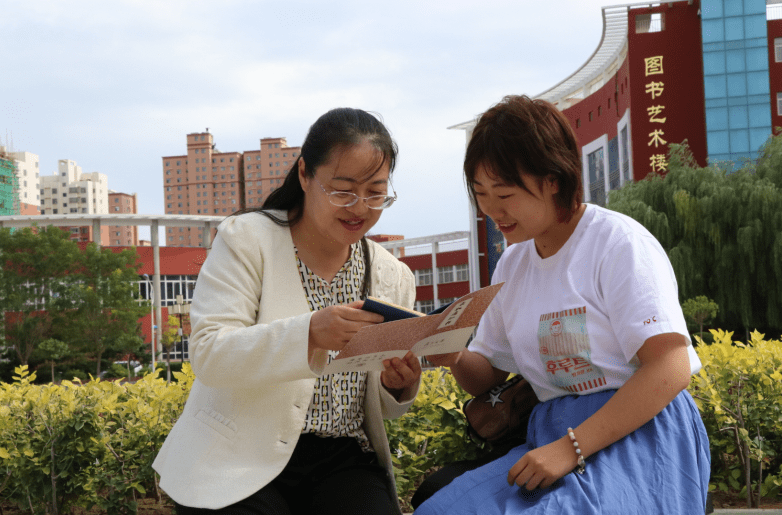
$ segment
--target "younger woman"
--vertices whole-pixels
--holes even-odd
[[[415,398],[421,371],[417,359],[411,355],[385,363],[385,371],[321,376],[322,369],[361,327],[383,321],[381,316],[361,310],[362,300],[369,294],[412,308],[415,292],[412,272],[389,253],[364,237],[397,197],[389,185],[396,158],[396,146],[382,122],[365,111],[344,108],[327,112],[313,124],[282,187],[271,194],[260,210],[228,218],[222,224],[199,275],[192,305],[191,362],[196,378],[182,414],[161,449],[153,467],[161,475],[161,486],[175,502],[178,514],[328,514],[399,514],[390,454],[382,419],[402,415]]]
[[[467,149],[464,169],[468,187],[480,210],[493,219],[511,245],[500,258],[492,282],[505,284],[483,317],[468,350],[429,359],[437,364],[449,366],[461,385],[475,396],[503,382],[510,372],[522,374],[533,386],[541,402],[533,411],[527,431],[527,442],[494,462],[459,477],[416,510],[416,515],[443,514],[704,514],[710,466],[708,440],[698,411],[686,389],[691,375],[699,370],[701,364],[691,345],[679,303],[676,279],[667,256],[655,238],[633,219],[597,206],[583,204],[580,154],[573,131],[563,114],[546,102],[513,95],[485,112],[477,123]]]

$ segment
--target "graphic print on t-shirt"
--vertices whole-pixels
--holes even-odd
[[[585,392],[605,385],[606,381],[602,370],[591,362],[591,349],[586,322],[586,306],[541,315],[539,325],[538,336],[540,357],[550,383],[573,393]]]

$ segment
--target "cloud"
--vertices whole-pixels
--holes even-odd
[[[5,4],[0,30],[7,42],[3,67],[15,80],[0,82],[0,138],[8,131],[17,149],[39,154],[42,174],[55,170],[57,159],[74,159],[86,170],[107,173],[112,190],[138,192],[141,212],[163,213],[162,156],[185,154],[185,134],[210,128],[221,151],[255,150],[261,137],[286,136],[290,145],[300,145],[310,124],[322,113],[336,106],[359,107],[380,113],[400,145],[400,158],[395,183],[401,200],[382,216],[377,231],[416,236],[467,229],[467,200],[460,172],[465,133],[446,128],[471,119],[508,93],[540,93],[576,70],[598,45],[602,23],[597,0],[553,0],[546,2],[501,0],[479,3],[469,0],[336,1],[300,0],[281,2],[246,0],[201,1],[31,1]]]

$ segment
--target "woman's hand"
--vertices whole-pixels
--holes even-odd
[[[309,344],[310,352],[316,349],[335,350],[341,350],[362,327],[384,322],[383,316],[372,312],[362,310],[363,301],[357,301],[349,304],[330,306],[314,312],[311,318],[309,328]]]
[[[402,359],[396,358],[382,361],[385,369],[381,374],[381,382],[386,389],[392,392],[402,390],[412,385],[417,381],[421,374],[421,369],[419,361],[413,353],[409,351]]]
[[[577,455],[572,444],[567,436],[544,446],[527,452],[509,471],[507,480],[510,486],[514,483],[529,490],[537,488],[548,488],[557,480],[569,473],[577,466]]]

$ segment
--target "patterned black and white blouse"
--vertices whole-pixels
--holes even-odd
[[[302,433],[312,433],[325,437],[336,437],[347,436],[355,438],[365,452],[373,451],[371,444],[363,429],[364,413],[364,398],[366,390],[367,372],[352,372],[321,376],[316,382]],[[301,260],[296,249],[296,258],[301,280],[311,311],[319,310],[332,305],[341,305],[360,300],[361,288],[365,273],[364,256],[362,246],[357,243],[351,246],[349,258],[330,283],[313,273]],[[329,363],[337,355],[337,351],[329,351]]]

